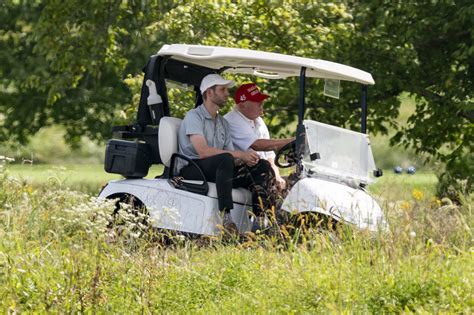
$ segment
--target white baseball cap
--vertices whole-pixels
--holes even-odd
[[[207,89],[212,87],[216,85],[224,85],[228,87],[229,88],[235,85],[235,82],[232,80],[226,80],[218,74],[209,74],[204,77],[201,82],[200,88],[201,94],[205,94],[204,93]]]

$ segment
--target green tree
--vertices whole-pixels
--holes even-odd
[[[474,66],[474,4],[470,1],[416,1],[406,2],[378,1],[352,1],[355,29],[350,49],[366,52],[364,57],[368,60],[376,81],[388,85],[387,92],[397,94],[403,91],[408,92],[416,98],[416,111],[409,117],[407,126],[398,126],[398,131],[391,141],[392,145],[399,144],[413,148],[420,153],[428,153],[433,157],[447,162],[447,175],[441,178],[449,178],[466,179],[462,189],[465,193],[472,191],[474,167],[472,160],[474,130],[473,125],[474,113],[473,92]]]
[[[130,107],[132,93],[125,79],[128,73],[137,74],[150,55],[162,45],[154,42],[158,39],[146,28],[172,7],[173,3],[169,1],[99,1],[89,0],[11,1],[7,0],[0,5],[0,16],[2,23],[0,30],[0,45],[1,49],[0,62],[0,112],[4,114],[0,121],[1,126],[0,137],[4,139],[16,139],[21,142],[25,142],[28,136],[37,132],[41,127],[54,124],[63,124],[67,131],[66,137],[69,142],[76,143],[83,134],[93,139],[102,139],[110,134],[111,126],[127,118],[124,108]]]

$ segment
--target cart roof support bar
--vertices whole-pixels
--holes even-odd
[[[367,85],[363,85],[361,91],[361,133],[367,133]]]
[[[299,159],[300,163],[303,157],[304,147],[304,137],[305,131],[303,123],[305,107],[305,87],[306,71],[306,67],[302,67],[300,73],[300,79],[299,83],[300,87],[299,99],[298,114],[298,124],[296,132],[297,132],[296,137],[296,150],[298,161]]]

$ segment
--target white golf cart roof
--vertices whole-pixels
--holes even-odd
[[[371,85],[375,83],[370,73],[348,66],[333,62],[317,59],[313,59],[267,52],[253,50],[212,46],[191,45],[179,44],[174,44],[170,45],[164,45],[158,52],[158,56],[169,56],[173,59],[217,70],[222,69],[226,69],[222,72],[245,74],[249,74],[269,79],[278,79],[296,76],[299,76],[302,67],[306,67],[306,77],[329,79],[357,82],[362,84]]]

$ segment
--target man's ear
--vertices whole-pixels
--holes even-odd
[[[207,100],[209,97],[209,96],[208,92],[213,89],[207,89],[202,96],[203,96],[203,100]]]
[[[206,90],[206,93],[208,93],[207,96],[208,97],[216,92],[214,90],[213,88],[210,88]]]

